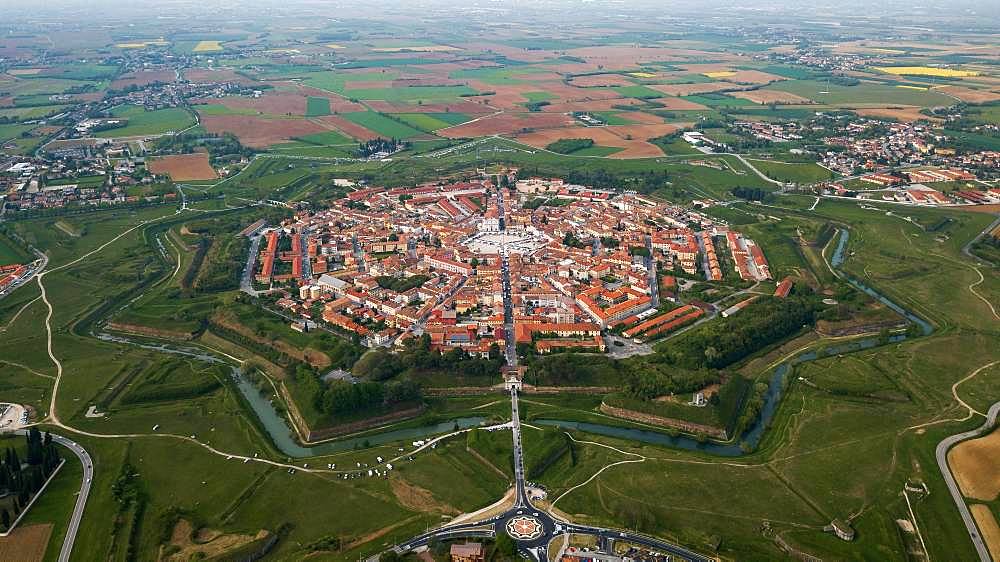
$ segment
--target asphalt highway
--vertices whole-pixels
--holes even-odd
[[[976,437],[994,427],[1000,410],[1000,401],[991,406],[987,414],[987,418],[983,425],[976,429],[948,437],[939,443],[936,449],[936,460],[945,482],[968,531],[970,538],[973,543],[982,562],[992,562],[988,548],[979,532],[974,518],[968,508],[963,495],[957,484],[948,464],[947,459],[948,452],[951,447],[962,441]]]

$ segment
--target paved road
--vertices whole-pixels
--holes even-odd
[[[979,428],[949,437],[940,442],[936,449],[936,461],[951,495],[958,509],[981,561],[988,562],[992,561],[989,551],[981,536],[971,513],[948,465],[947,456],[949,449],[953,446],[962,441],[976,437],[994,427],[1000,410],[1000,402],[996,402],[988,411],[986,421]]]
[[[548,545],[553,540],[560,539],[564,533],[584,534],[598,537],[602,542],[615,541],[625,541],[653,550],[670,554],[680,559],[695,562],[707,562],[713,560],[676,545],[643,535],[626,531],[579,525],[557,519],[548,513],[533,506],[528,497],[525,484],[517,390],[510,389],[511,402],[514,464],[515,476],[515,504],[507,511],[481,520],[446,526],[426,532],[394,547],[395,552],[402,553],[427,545],[435,539],[442,540],[461,538],[490,538],[499,533],[507,533],[510,524],[529,522],[536,527],[531,534],[514,540],[521,555],[536,562],[547,560]]]
[[[80,524],[90,491],[93,477],[93,463],[91,457],[83,447],[71,440],[55,434],[50,434],[55,442],[67,448],[77,456],[83,468],[83,478],[71,518],[63,542],[58,559],[59,562],[69,562]],[[20,435],[28,435],[28,429],[22,429],[14,432]]]

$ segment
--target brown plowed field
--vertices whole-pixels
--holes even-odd
[[[440,136],[452,138],[477,137],[494,134],[512,134],[521,132],[526,129],[546,129],[566,127],[573,125],[573,119],[568,116],[560,114],[532,113],[507,113],[484,117],[478,120],[439,130],[435,132]]]
[[[738,70],[733,75],[720,78],[723,81],[741,84],[767,84],[773,82],[787,80],[787,78],[781,76],[754,70]]]
[[[612,91],[603,91],[596,89],[579,88],[565,84],[561,82],[542,82],[533,87],[529,87],[524,91],[545,91],[554,95],[562,101],[584,101],[621,98],[622,96]]]
[[[786,104],[802,104],[813,103],[812,100],[793,94],[785,92],[773,90],[751,90],[749,91],[739,91],[728,93],[733,97],[746,99],[755,103],[767,105],[771,103]]]
[[[112,89],[119,90],[132,85],[142,86],[158,82],[165,83],[173,83],[176,79],[176,75],[174,71],[170,70],[159,70],[155,71],[141,71],[122,75],[111,83],[110,88]]]
[[[210,70],[202,68],[192,68],[186,69],[182,72],[183,77],[188,80],[195,83],[212,83],[231,82],[245,84],[252,84],[256,82],[228,69]]]
[[[630,86],[634,84],[623,76],[618,74],[597,74],[595,75],[586,75],[573,78],[570,83],[575,86],[580,87],[624,86]]]
[[[232,109],[248,109],[270,115],[282,115],[303,116],[306,110],[307,102],[306,96],[295,93],[273,93],[269,92],[258,98],[231,96],[224,97],[218,102]]]
[[[643,62],[674,59],[679,56],[690,57],[700,56],[718,59],[727,55],[687,49],[679,49],[668,47],[638,47],[613,45],[611,46],[601,46],[585,47],[569,50],[565,54],[583,58],[590,62],[602,64],[607,68],[617,68],[638,66]]]
[[[186,181],[216,179],[218,176],[210,164],[207,153],[201,152],[200,153],[173,155],[151,158],[147,159],[146,165],[149,171],[155,174],[168,174],[173,181]]]
[[[19,526],[9,536],[0,538],[0,561],[23,562],[39,562],[43,560],[52,530],[52,524],[38,524],[26,526]]]
[[[336,115],[331,115],[313,119],[330,129],[337,129],[353,138],[364,141],[371,140],[379,137],[378,134],[360,125],[354,123]]]
[[[716,82],[711,83],[672,84],[648,85],[648,87],[669,95],[679,96],[692,95],[713,92],[726,89],[733,88],[732,84]]]
[[[328,99],[331,111],[335,113],[340,113],[364,111],[367,109],[362,105],[351,101],[345,98],[330,92],[308,86],[300,85],[298,87],[299,92],[306,96],[315,97],[324,97]]]
[[[348,91],[358,89],[383,89],[392,88],[393,81],[367,80],[360,80],[356,81],[345,81],[344,86],[345,92]]]
[[[208,132],[215,133],[229,132],[238,137],[241,143],[251,147],[260,148],[287,141],[294,137],[327,131],[328,129],[314,122],[303,119],[271,119],[242,115],[207,115],[201,114],[201,123]]]
[[[621,159],[655,157],[664,155],[658,146],[648,142],[648,139],[663,136],[679,130],[682,126],[671,124],[651,124],[645,125],[610,126],[606,127],[586,127],[578,126],[570,128],[550,129],[516,135],[517,140],[542,149],[563,138],[590,138],[596,145],[611,147],[624,148],[620,152],[610,155],[609,158]]]
[[[970,509],[986,543],[989,551],[994,560],[1000,560],[1000,527],[989,506],[981,504],[972,505]]]
[[[948,452],[947,460],[950,468],[963,493],[967,497],[984,501],[993,501],[1000,493],[1000,431],[994,431],[988,435],[959,443]]]
[[[957,86],[949,86],[936,87],[935,90],[957,98],[965,102],[972,103],[986,103],[1000,100],[1000,93],[988,90],[978,90]]]
[[[926,116],[920,113],[920,107],[914,106],[894,106],[882,108],[865,108],[852,110],[857,114],[864,117],[878,117],[895,119],[899,121],[910,122],[921,120],[921,119],[940,122],[941,118],[934,118]]]
[[[662,117],[653,114],[635,111],[631,111],[629,112],[625,112],[619,115],[621,117],[633,122],[643,124],[659,124],[663,123]]]
[[[664,97],[654,100],[664,106],[662,109],[679,111],[690,110],[698,110],[707,109],[705,106],[694,102],[677,97]]]

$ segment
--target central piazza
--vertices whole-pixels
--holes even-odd
[[[487,356],[505,348],[502,253],[508,254],[515,343],[533,346],[539,354],[567,350],[605,352],[603,331],[623,325],[629,337],[656,337],[698,319],[706,310],[675,301],[675,274],[714,283],[728,277],[756,282],[772,278],[761,247],[703,212],[637,194],[596,189],[547,178],[519,178],[515,169],[469,181],[439,182],[411,187],[358,186],[325,209],[300,210],[279,225],[253,224],[244,234],[259,239],[250,258],[253,288],[267,305],[283,309],[295,319],[292,328],[305,331],[322,322],[328,329],[352,335],[369,347],[401,345],[416,335],[428,335],[433,348],[443,351],[458,348],[472,355]]]

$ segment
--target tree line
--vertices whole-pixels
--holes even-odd
[[[711,368],[716,369],[724,368],[799,331],[804,326],[812,325],[815,321],[816,307],[812,299],[791,295],[785,299],[766,296],[760,297],[737,315],[720,322],[706,324],[688,332],[669,342],[662,352],[652,356],[658,361],[691,369]]]
[[[61,462],[61,458],[51,435],[47,431],[44,435],[36,428],[32,426],[27,436],[26,458],[22,461],[15,447],[6,447],[0,467],[0,496],[8,495],[12,497],[9,503],[12,513],[5,507],[0,508],[0,528],[6,531],[26,507],[32,498],[38,493]]]
[[[472,357],[462,348],[454,348],[444,353],[431,349],[430,337],[427,333],[420,337],[410,339],[403,351],[394,354],[386,350],[379,349],[368,353],[355,363],[352,371],[356,376],[376,381],[386,381],[408,372],[413,373],[435,371],[474,377],[490,376],[498,374],[503,363],[502,353],[496,344],[490,347],[489,358]]]

